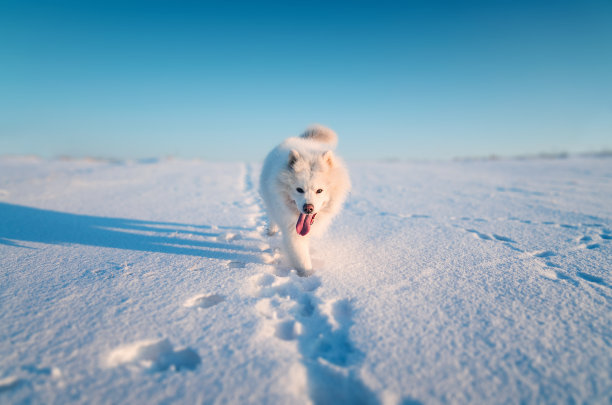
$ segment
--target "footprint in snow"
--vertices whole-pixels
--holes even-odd
[[[582,272],[577,272],[577,276],[587,281],[601,285],[607,286],[607,284],[603,278],[586,273]]]
[[[17,375],[10,376],[0,379],[0,393],[3,392],[13,390],[25,385],[37,384],[48,378],[54,379],[58,379],[62,377],[62,374],[59,368],[55,367],[42,367],[35,365],[22,365]]]
[[[544,268],[539,270],[540,275],[548,279],[556,281],[557,280],[559,280],[558,273],[558,272],[553,270],[549,268]]]
[[[544,268],[539,271],[540,275],[550,280],[555,281],[564,281],[576,287],[579,287],[579,283],[567,274],[560,270],[555,270],[551,268]]]
[[[165,371],[169,369],[177,371],[184,369],[194,370],[201,362],[200,356],[191,348],[186,348],[175,350],[167,338],[160,340],[146,340],[119,347],[112,351],[108,357],[106,363],[108,367],[116,367],[124,365],[133,368],[140,369],[151,372],[156,372]]]
[[[496,234],[491,235],[497,240],[499,241],[511,243],[516,243],[515,241],[508,237],[503,236]]]
[[[275,331],[274,335],[278,338],[282,340],[287,340],[287,341],[296,339],[302,332],[303,327],[301,323],[295,320],[289,319],[290,320],[281,321],[275,325]]]
[[[491,237],[476,230],[472,229],[465,229],[466,232],[472,233],[476,237],[483,240],[492,240],[492,237]]]
[[[339,300],[331,301],[327,303],[324,307],[323,311],[327,316],[331,325],[334,330],[344,327],[348,329],[352,323],[353,310],[349,299],[339,299]]]
[[[11,390],[20,386],[24,381],[21,379],[15,376],[12,376],[1,379],[0,380],[0,393]]]
[[[198,295],[191,298],[186,301],[183,305],[186,307],[195,307],[205,309],[216,305],[224,301],[225,297],[215,294],[210,295]]]
[[[464,229],[466,232],[471,233],[477,238],[482,239],[480,240],[494,241],[498,241],[510,243],[516,243],[515,241],[508,237],[502,235],[496,234],[495,233],[490,235],[488,234],[482,233],[474,229],[469,228],[471,229]],[[487,220],[483,220],[481,221],[485,221]]]
[[[532,256],[540,258],[545,258],[553,256],[556,256],[556,253],[546,250],[542,250],[544,251],[535,251],[530,253]]]

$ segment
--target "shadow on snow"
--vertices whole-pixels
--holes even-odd
[[[32,242],[52,244],[74,244],[148,252],[196,256],[217,259],[261,263],[261,258],[258,249],[229,243],[188,238],[195,236],[212,238],[222,236],[222,232],[216,232],[216,229],[238,231],[253,231],[253,228],[225,227],[221,226],[216,228],[206,225],[193,225],[170,222],[161,222],[92,216],[60,212],[4,203],[0,203],[0,245],[21,246],[18,242]]]

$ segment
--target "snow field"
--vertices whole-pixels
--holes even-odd
[[[304,279],[282,263],[279,237],[265,237],[266,222],[257,193],[258,165],[171,160],[140,162],[52,161],[6,157],[0,159],[0,397],[2,403],[152,402],[205,403],[384,403],[608,403],[612,397],[611,310],[612,165],[609,159],[425,163],[355,163],[349,166],[354,187],[346,207],[326,237],[313,245],[313,262],[317,271]]]
[[[407,168],[404,164],[372,165],[354,179],[354,192],[346,210],[360,217],[358,234],[352,222],[343,221],[331,231],[329,249],[337,253],[329,267],[343,269],[325,275],[330,297],[339,293],[336,286],[342,280],[342,293],[352,297],[358,310],[351,336],[356,347],[370,347],[377,341],[376,350],[368,351],[362,369],[364,381],[377,392],[387,392],[388,398],[429,403],[496,403],[505,402],[554,403],[583,400],[605,404],[610,396],[610,338],[611,334],[610,287],[610,245],[602,243],[610,232],[610,207],[603,203],[612,193],[610,161],[571,161],[479,162],[420,164]],[[599,245],[591,249],[583,242],[589,237]],[[359,234],[371,235],[367,244]],[[377,325],[373,328],[361,328],[357,325]],[[350,260],[359,256],[358,265]]]

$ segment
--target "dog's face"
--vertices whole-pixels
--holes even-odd
[[[290,153],[288,165],[289,165],[290,179],[289,184],[291,185],[290,198],[295,204],[298,211],[304,214],[316,214],[327,204],[330,198],[330,185],[331,187],[329,172],[332,168],[334,164],[334,158],[331,151],[326,152],[314,157],[307,158],[300,155],[297,151],[294,150]]]

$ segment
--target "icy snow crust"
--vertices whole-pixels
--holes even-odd
[[[344,210],[325,237],[314,245],[313,260],[316,273],[303,279],[281,262],[278,237],[268,238],[257,188],[259,165],[162,160],[143,162],[49,161],[26,158],[3,157],[0,162],[0,403],[123,403],[346,404],[527,403],[610,403],[612,396],[612,159],[590,159],[432,163],[354,163],[349,166],[354,187]]]

